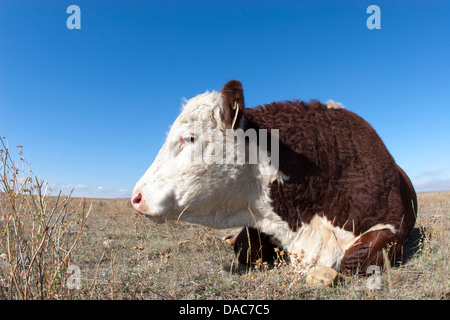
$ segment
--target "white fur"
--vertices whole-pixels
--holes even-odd
[[[338,102],[336,102],[332,100],[328,100],[326,104],[329,109],[344,109],[344,108],[343,104],[342,104]]]
[[[248,199],[242,197],[258,183],[252,170],[253,166],[247,164],[239,165],[218,164],[208,160],[213,159],[214,143],[216,139],[225,139],[225,127],[220,118],[220,111],[222,107],[222,98],[219,92],[207,92],[189,100],[183,108],[182,112],[172,125],[165,142],[153,163],[134,188],[134,193],[138,192],[142,194],[143,207],[147,208],[142,212],[150,218],[159,219],[177,219],[206,225],[218,228],[224,228],[242,226],[249,222],[250,216],[247,210]],[[196,139],[194,143],[187,146],[180,150],[179,141],[187,133],[193,133]],[[197,151],[202,150],[204,161],[197,163],[192,161]],[[194,122],[202,122],[201,131],[195,132]]]

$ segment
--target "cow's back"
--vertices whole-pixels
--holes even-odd
[[[294,101],[278,102],[263,106],[244,110],[245,117],[244,128],[267,129],[278,129],[280,143],[279,168],[288,179],[284,181],[274,181],[270,187],[273,210],[286,221],[292,230],[297,230],[303,223],[309,223],[315,215],[326,216],[334,225],[358,235],[378,224],[390,224],[397,230],[404,228],[402,216],[407,215],[408,226],[415,223],[414,208],[411,212],[412,203],[416,203],[415,192],[405,173],[399,168],[376,132],[369,124],[356,114],[347,110],[330,108],[316,100],[309,103]]]

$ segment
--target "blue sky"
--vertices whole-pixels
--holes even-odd
[[[207,90],[219,90],[228,80],[237,79],[243,83],[247,107],[279,100],[302,99],[336,100],[363,117],[375,128],[398,163],[409,175],[418,191],[450,189],[450,1],[444,1],[210,1],[172,1],[0,0],[0,135],[7,138],[10,146],[24,145],[24,152],[35,174],[52,184],[54,190],[75,188],[74,195],[94,197],[128,197],[134,185],[152,162],[164,140],[170,125],[179,113],[183,97],[190,98]],[[81,8],[81,30],[68,30],[66,8],[73,3]],[[381,30],[368,30],[366,8],[373,3],[381,8]]]

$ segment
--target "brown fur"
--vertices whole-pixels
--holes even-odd
[[[300,101],[282,101],[251,108],[244,109],[240,127],[244,129],[279,129],[280,151],[280,170],[290,178],[283,182],[274,181],[270,187],[270,194],[274,211],[295,231],[304,224],[310,222],[314,215],[325,216],[333,225],[352,232],[357,236],[378,224],[391,224],[397,231],[397,235],[387,235],[390,231],[379,231],[375,240],[368,235],[361,238],[362,243],[350,248],[346,253],[341,265],[354,271],[357,266],[361,267],[368,266],[364,261],[380,263],[379,252],[391,242],[396,242],[399,248],[412,229],[416,219],[417,201],[413,186],[403,170],[398,166],[373,128],[359,116],[345,109],[331,109],[317,101],[306,102]],[[243,100],[242,87],[234,81],[230,85],[237,90],[221,91],[226,101],[232,101],[236,97]]]
[[[231,80],[223,87],[221,91],[223,99],[223,103],[224,107],[222,110],[223,111],[222,115],[222,119],[225,124],[226,128],[231,128],[232,123],[236,110],[233,109],[236,101],[239,111],[236,123],[240,123],[239,122],[242,116],[242,111],[245,107],[245,105],[242,86],[240,82],[235,80]]]

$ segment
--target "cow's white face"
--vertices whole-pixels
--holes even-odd
[[[249,189],[254,188],[255,180],[254,168],[249,164],[239,165],[214,162],[215,156],[221,156],[215,149],[216,145],[224,145],[226,137],[225,133],[226,129],[231,127],[229,118],[234,115],[231,103],[234,99],[243,106],[242,88],[236,80],[239,86],[238,94],[232,87],[229,91],[215,92],[207,92],[193,98],[186,103],[181,113],[172,125],[165,142],[151,166],[135,186],[131,200],[134,208],[148,217],[160,221],[177,219],[207,225],[213,227],[232,227],[248,224],[249,214],[247,208],[248,199],[244,195],[250,195]]]

